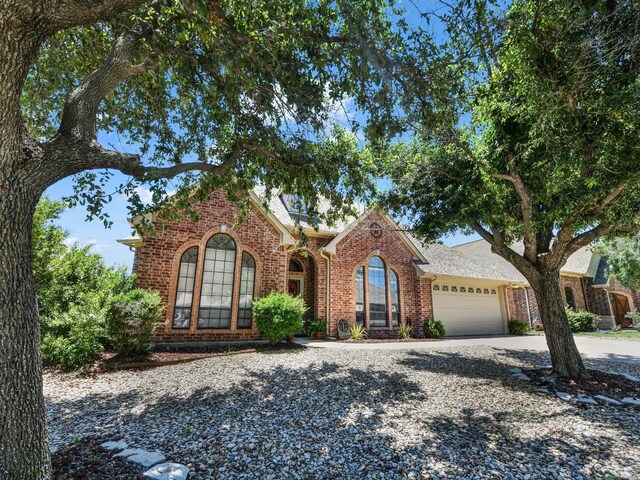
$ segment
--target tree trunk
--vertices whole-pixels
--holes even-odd
[[[586,378],[588,375],[570,329],[561,292],[559,271],[543,272],[537,282],[532,283],[542,321],[554,371],[557,375],[575,378]]]
[[[34,178],[23,174],[11,174],[4,167],[0,172],[0,478],[16,480],[50,479],[51,475],[50,455],[48,447],[43,389],[39,323],[36,294],[31,265],[31,233],[34,210],[40,195]],[[0,148],[0,165],[6,164],[7,149]]]

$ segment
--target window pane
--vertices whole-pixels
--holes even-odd
[[[369,297],[369,323],[371,327],[383,327],[387,325],[387,312],[386,289],[386,274],[384,264],[380,257],[375,256],[370,259],[368,273]]]
[[[232,238],[224,234],[216,234],[210,238],[206,245],[203,277],[198,324],[198,328],[230,328],[232,299],[235,265],[235,243]]]
[[[357,269],[355,281],[356,299],[356,322],[362,325],[364,324],[365,314],[365,304],[364,271],[364,266]]]
[[[198,252],[198,247],[192,247],[185,251],[181,258],[179,270],[173,320],[172,324],[172,328],[177,329],[188,329],[190,325],[193,297],[193,293]]]
[[[575,310],[576,308],[575,300],[573,290],[571,287],[565,287],[565,295],[568,306],[570,308]]]
[[[392,326],[399,326],[400,320],[400,312],[399,289],[399,284],[397,274],[392,270],[390,270],[390,282],[391,304],[392,322]]]
[[[254,259],[248,253],[244,252],[242,256],[242,263],[240,284],[238,316],[237,329],[250,329],[252,325],[252,302],[254,293],[255,263]]]

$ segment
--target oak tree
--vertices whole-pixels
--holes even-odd
[[[636,1],[585,0],[581,1],[517,0],[510,3],[475,0],[464,0],[437,11],[445,27],[444,40],[436,44],[419,41],[426,29],[415,29],[403,53],[388,57],[408,131],[413,134],[412,141],[395,145],[388,167],[394,186],[386,200],[399,213],[407,216],[419,234],[431,240],[459,229],[478,234],[491,245],[492,250],[515,266],[534,288],[555,373],[578,378],[588,376],[569,328],[560,291],[560,272],[570,255],[603,236],[640,231],[640,136],[640,4]],[[437,51],[437,55],[428,55],[424,47]],[[520,240],[524,249],[513,247]]]

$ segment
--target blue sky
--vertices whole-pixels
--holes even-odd
[[[69,232],[69,243],[76,242],[81,245],[93,245],[94,251],[101,254],[109,265],[123,265],[131,268],[133,260],[133,252],[127,247],[118,243],[117,239],[132,235],[132,230],[128,222],[127,199],[123,194],[116,194],[111,203],[106,206],[105,210],[113,223],[110,228],[106,228],[100,220],[86,221],[87,212],[81,205],[65,211],[58,223]],[[412,22],[420,22],[417,7],[426,10],[430,8],[437,10],[443,6],[434,1],[423,2],[405,1],[408,12],[407,18]],[[44,194],[53,199],[59,199],[72,194],[73,179],[69,178],[61,181],[49,188]],[[102,145],[132,153],[137,153],[130,146],[122,147],[127,144],[116,136],[102,133],[97,137]],[[467,236],[459,234],[440,239],[448,245],[454,245],[479,238],[478,236]],[[118,185],[127,181],[127,177],[116,171],[108,184],[115,190]],[[143,187],[137,190],[142,200],[150,201],[150,193]],[[439,32],[439,27],[433,22],[431,26],[432,31]],[[340,117],[349,113],[344,111],[335,113]],[[334,118],[335,121],[340,122],[346,118]]]

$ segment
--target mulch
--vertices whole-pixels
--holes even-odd
[[[162,350],[128,356],[117,355],[112,352],[105,352],[100,359],[91,366],[88,373],[92,375],[118,370],[148,368],[184,363],[206,358],[238,354],[262,352],[267,353],[277,353],[278,351],[304,349],[304,345],[288,342],[273,345],[269,344],[262,344],[248,347],[246,344],[230,345],[191,346],[179,347],[164,346]]]
[[[544,386],[556,392],[564,392],[575,395],[582,394],[590,396],[599,395],[603,395],[617,400],[627,397],[633,397],[637,398],[640,394],[640,384],[622,376],[597,370],[589,369],[590,378],[578,380],[554,375],[551,368],[538,368],[540,369],[526,370],[524,373],[529,376],[532,382]]]
[[[116,452],[105,449],[99,445],[105,440],[91,438],[80,440],[69,446],[62,447],[52,455],[53,479],[58,480],[111,480],[115,479],[122,480],[149,480],[143,473],[144,467],[127,461],[121,458],[111,456]]]

